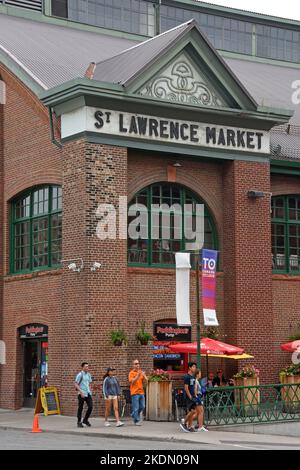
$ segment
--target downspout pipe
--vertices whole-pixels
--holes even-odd
[[[53,119],[53,111],[51,107],[48,107],[49,115],[50,130],[51,142],[60,149],[64,148],[63,147],[61,143],[55,137]]]

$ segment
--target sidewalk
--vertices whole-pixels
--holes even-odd
[[[141,427],[134,426],[130,419],[125,420],[125,427],[117,428],[112,420],[111,427],[105,428],[103,418],[91,418],[92,427],[80,429],[76,427],[76,417],[56,416],[45,417],[44,415],[39,415],[39,424],[42,431],[46,433],[83,435],[88,436],[96,436],[110,438],[118,438],[138,440],[165,441],[207,444],[208,445],[218,446],[233,442],[244,444],[251,447],[259,443],[273,446],[279,442],[281,446],[288,445],[300,447],[300,438],[272,436],[267,435],[261,436],[246,433],[228,432],[220,430],[214,430],[207,433],[201,433],[185,434],[180,429],[178,423],[159,423],[144,421]],[[33,419],[33,410],[26,409],[14,412],[7,410],[0,410],[0,429],[31,431]]]

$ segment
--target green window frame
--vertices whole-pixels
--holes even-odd
[[[48,186],[44,185],[29,190],[23,193],[12,201],[11,206],[11,225],[10,248],[10,273],[14,274],[27,273],[37,271],[47,270],[61,266],[62,224],[62,187],[54,185]]]
[[[184,227],[185,217],[189,215],[195,216],[196,212],[195,204],[203,204],[205,207],[204,213],[205,217],[205,242],[204,247],[207,249],[218,249],[218,240],[216,226],[210,212],[202,199],[197,196],[191,191],[180,185],[169,183],[157,183],[143,189],[136,194],[129,204],[130,207],[136,204],[142,204],[147,207],[147,223],[148,239],[131,240],[128,235],[128,266],[140,267],[175,268],[175,253],[187,251],[186,244],[192,241],[186,240],[183,235],[180,239],[176,238],[175,231],[176,227],[184,233]],[[181,219],[171,214],[171,227],[170,238],[163,238],[162,233],[163,219],[161,213],[159,221],[159,226],[155,227],[159,232],[159,237],[152,239],[152,217],[153,211],[150,210],[152,204],[167,204],[171,206],[178,203],[183,209],[185,204],[191,204],[193,207],[193,213],[187,214],[182,208]],[[191,252],[191,261],[193,266],[195,266],[195,253]],[[137,217],[128,215],[128,224]],[[179,227],[179,219],[182,227]]]
[[[300,195],[290,195],[286,196],[278,196],[272,198],[272,265],[274,273],[285,274],[300,274]]]

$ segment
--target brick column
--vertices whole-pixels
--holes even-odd
[[[66,262],[63,276],[61,328],[64,332],[61,338],[62,354],[62,374],[61,397],[64,413],[74,413],[76,409],[76,394],[73,386],[75,373],[79,371],[81,361],[88,361],[91,365],[91,372],[99,386],[107,366],[113,366],[117,368],[122,383],[127,375],[127,347],[118,348],[111,345],[110,336],[111,330],[121,328],[127,331],[127,240],[116,240],[100,241],[95,234],[99,219],[96,214],[98,205],[102,203],[113,204],[118,211],[119,196],[127,196],[127,149],[95,144],[89,144],[83,140],[64,144],[63,199],[63,259],[83,258],[84,270],[80,273],[73,273],[68,270]],[[102,268],[93,273],[90,269],[95,261],[101,263]],[[99,393],[95,398],[96,406],[95,412],[99,412]]]
[[[249,199],[246,193],[250,190],[270,192],[270,173],[269,164],[261,163],[243,162],[228,162],[224,167],[224,248],[223,253],[225,281],[225,291],[224,295],[226,331],[228,336],[228,341],[245,348],[246,352],[252,353],[256,358],[251,362],[261,370],[261,383],[278,382],[278,375],[274,374],[274,353],[272,293],[271,233],[270,196],[260,199]]]
[[[4,225],[3,210],[3,196],[4,192],[3,175],[4,149],[4,105],[0,103],[0,219],[1,223],[0,238],[0,245],[1,249],[0,254],[0,280],[1,278],[0,287],[0,340],[4,341],[3,322],[3,276],[4,258],[3,229]],[[2,381],[3,369],[5,366],[0,364],[0,408],[1,406],[1,398],[3,395],[3,390],[1,393],[1,385]],[[1,75],[0,78],[1,81]]]

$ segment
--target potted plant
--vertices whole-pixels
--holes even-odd
[[[247,410],[247,414],[249,414],[250,409],[257,411],[257,408],[260,402],[260,392],[258,388],[259,384],[259,370],[253,366],[245,367],[239,372],[234,376],[234,382],[236,387],[243,387],[235,390],[235,402],[238,407],[245,407]]]
[[[293,337],[292,335],[289,339],[290,343],[291,342],[300,340],[300,332],[296,333]]]
[[[208,327],[206,332],[202,335],[203,338],[207,338],[215,340],[218,340],[220,336],[220,332],[218,327]]]
[[[147,419],[151,421],[172,421],[172,383],[169,375],[165,372],[161,370],[154,370],[149,377],[147,388]]]
[[[140,330],[137,334],[136,337],[137,340],[141,345],[146,346],[155,339],[152,334],[149,333],[145,331],[145,322],[143,322]]]
[[[116,330],[111,332],[111,340],[113,345],[116,346],[122,346],[123,344],[126,345],[128,344],[128,338],[126,334],[123,330]]]
[[[296,365],[292,365],[287,367],[280,371],[280,380],[281,384],[287,384],[289,387],[281,387],[281,396],[283,401],[294,409],[295,407],[300,408],[300,365]]]

